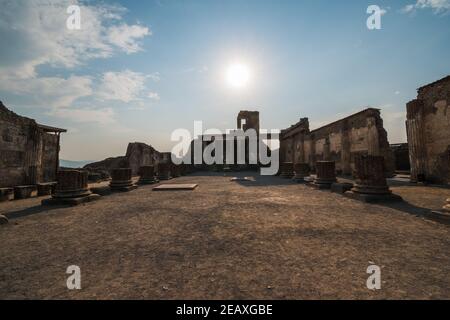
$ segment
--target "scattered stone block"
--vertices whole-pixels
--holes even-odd
[[[111,191],[123,192],[127,192],[133,190],[137,188],[137,186],[133,184],[132,177],[132,172],[131,168],[118,168],[111,171],[111,175],[112,179],[110,183],[110,187]]]
[[[17,200],[31,198],[33,194],[36,190],[36,185],[28,185],[26,186],[18,186],[14,187],[14,199]]]
[[[46,183],[39,183],[37,184],[37,188],[38,196],[46,196],[50,195],[54,193],[56,188],[57,182],[50,182]]]
[[[88,174],[86,171],[72,170],[65,170],[58,172],[56,189],[51,198],[42,200],[42,205],[77,205],[99,199],[101,195],[94,194],[88,190]]]
[[[9,223],[9,221],[7,217],[3,215],[0,215],[0,225],[5,225]]]
[[[333,183],[331,186],[331,191],[337,193],[343,194],[348,191],[349,191],[353,188],[353,184],[351,183]]]
[[[0,188],[0,202],[7,201],[9,201],[13,199],[14,193],[14,189],[12,188]]]
[[[316,164],[317,176],[314,180],[314,182],[312,186],[319,189],[331,189],[332,184],[337,182],[336,176],[335,163],[334,161],[317,161]]]
[[[153,188],[153,191],[191,191],[197,188],[198,184],[164,184]]]

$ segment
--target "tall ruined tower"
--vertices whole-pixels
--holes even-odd
[[[244,131],[248,129],[254,129],[257,133],[259,136],[260,127],[259,116],[259,112],[257,111],[240,111],[237,118],[237,128],[239,129],[243,129]]]

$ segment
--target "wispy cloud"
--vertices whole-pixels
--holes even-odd
[[[414,4],[409,4],[404,7],[403,6],[402,12],[407,13],[412,13],[418,10],[423,9],[430,9],[436,14],[445,14],[450,12],[450,0],[416,0],[418,1]]]

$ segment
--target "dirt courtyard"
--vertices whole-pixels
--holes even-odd
[[[230,178],[237,174],[216,174],[202,175],[198,174],[172,180],[168,183],[199,183],[195,191],[152,192],[152,186],[143,186],[131,192],[106,195],[98,201],[75,207],[40,207],[40,198],[0,204],[0,213],[8,216],[11,223],[0,227],[0,299],[7,299],[304,299],[450,299],[450,226],[421,217],[421,212],[441,207],[450,193],[448,189],[399,184],[392,189],[404,197],[405,203],[390,206],[366,204],[326,191],[320,191],[276,177],[256,177],[256,182],[231,182]],[[381,267],[382,288],[373,292],[366,287],[367,269],[372,263]],[[81,290],[69,291],[66,286],[66,268],[74,264],[81,268]]]

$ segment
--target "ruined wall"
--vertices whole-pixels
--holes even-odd
[[[116,157],[112,158],[108,158],[104,160],[86,165],[84,168],[92,170],[98,169],[99,170],[105,170],[110,171],[115,168],[121,168],[128,167],[132,169],[132,174],[135,176],[139,174],[139,170],[141,166],[150,165],[154,165],[160,162],[161,154],[151,146],[144,143],[134,142],[136,143],[129,143],[125,156]]]
[[[337,121],[313,131],[309,131],[309,122],[307,118],[302,119],[299,123],[281,132],[281,141],[280,156],[282,161],[301,162],[307,162],[314,170],[316,161],[325,160],[331,160],[336,162],[336,167],[337,171],[348,176],[353,172],[355,156],[360,154],[369,155],[380,155],[385,157],[386,174],[391,175],[394,170],[394,164],[392,152],[389,147],[386,130],[384,130],[382,120],[378,109],[369,108],[343,119]]]
[[[395,162],[395,170],[400,171],[409,171],[411,170],[409,154],[409,147],[407,143],[404,143],[400,144],[395,144],[390,146],[394,156]]]
[[[41,182],[55,181],[58,160],[59,146],[59,141],[56,135],[48,133],[41,129],[37,123],[31,119],[19,116],[8,109],[0,102],[0,187],[8,187],[22,185],[35,184]]]
[[[427,181],[435,183],[448,183],[450,180],[450,76],[418,89],[418,94],[417,99],[410,101],[407,105],[407,119],[406,123],[411,165],[411,181]]]

